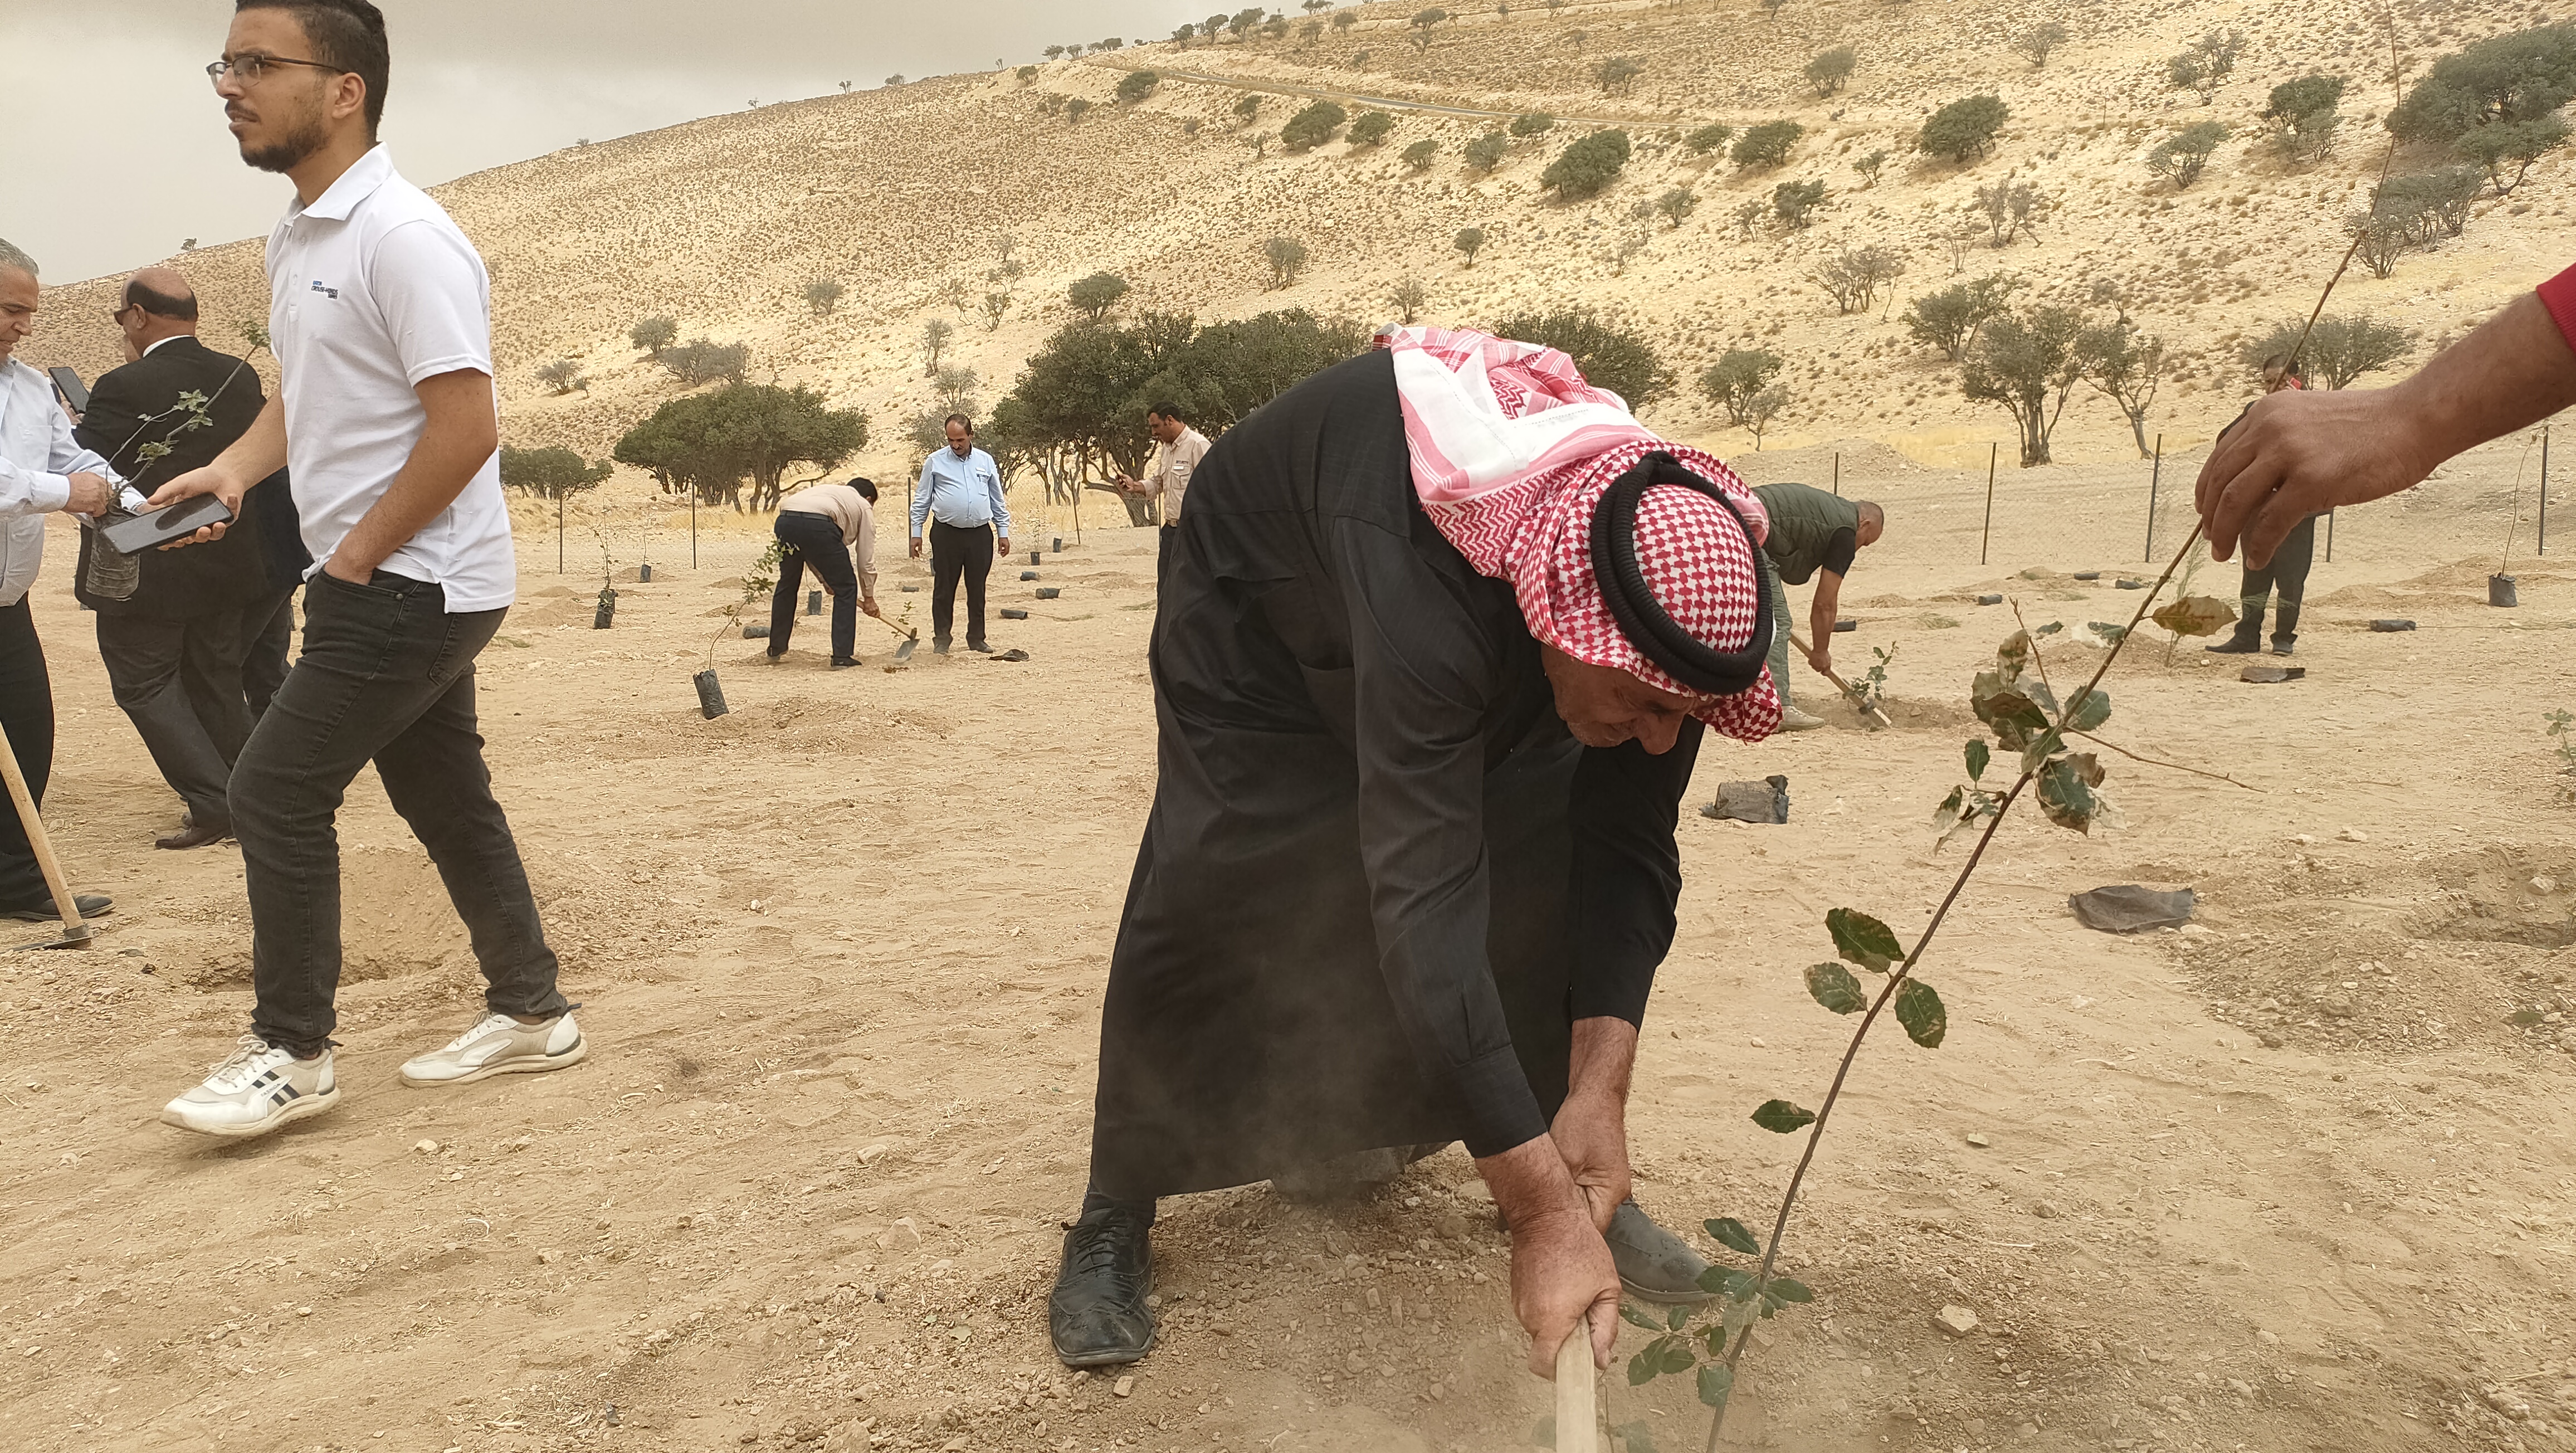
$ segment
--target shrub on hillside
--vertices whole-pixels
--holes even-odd
[[[1132,105],[1141,102],[1156,89],[1160,81],[1159,73],[1151,70],[1136,70],[1128,73],[1120,80],[1116,88],[1116,94],[1119,100]]]
[[[1937,347],[1954,363],[1960,360],[1984,323],[2005,311],[2009,295],[2021,282],[2005,274],[1994,274],[1978,280],[1953,285],[1915,299],[1901,320],[1914,340]]]
[[[1996,249],[2005,248],[2017,235],[2028,235],[2036,244],[2035,224],[2046,217],[2053,205],[2032,183],[1998,183],[1974,189],[1974,203],[1985,218]]]
[[[534,372],[534,376],[555,395],[562,396],[577,390],[587,392],[588,382],[577,362],[570,359],[557,359],[540,366]]]
[[[2460,237],[2486,180],[2478,167],[2468,165],[2457,165],[2390,178],[2375,191],[2374,208],[2385,217],[2404,220],[2408,228],[2407,242],[2414,246],[2431,246],[2440,236]]]
[[[658,315],[638,321],[630,331],[630,341],[638,350],[648,354],[657,353],[677,342],[679,337],[679,327],[674,319]]]
[[[1676,187],[1668,190],[1651,203],[1641,204],[1665,217],[1673,228],[1678,229],[1682,222],[1697,205],[1699,199],[1689,187]]]
[[[2300,363],[2331,390],[2341,390],[2363,374],[2383,370],[2405,359],[2419,338],[2415,331],[2365,315],[2326,315],[2318,318],[2300,354]],[[2297,345],[2305,318],[2285,320],[2239,347],[2239,359],[2259,375],[2266,359],[2289,354]]]
[[[2530,120],[2497,122],[2469,130],[2454,143],[2456,151],[2482,167],[2499,197],[2507,194],[2522,182],[2530,167],[2541,157],[2565,145],[2570,138],[2570,124],[2558,115],[2545,115]]]
[[[1396,311],[1401,325],[1410,326],[1414,324],[1428,300],[1427,286],[1418,278],[1408,278],[1399,281],[1390,291],[1389,301]]]
[[[1748,411],[1754,398],[1766,389],[1783,368],[1785,360],[1776,353],[1761,349],[1727,350],[1717,362],[1701,373],[1697,382],[1703,395],[1726,412],[1731,424],[1741,427],[1749,423]]]
[[[1985,156],[2010,115],[2009,108],[1996,95],[1984,94],[1963,98],[1942,107],[1926,121],[1917,136],[1917,149],[1962,164]]]
[[[721,379],[741,383],[748,368],[748,346],[743,344],[719,345],[704,339],[696,339],[687,343],[658,349],[653,360],[686,386],[695,387]]]
[[[1594,196],[1613,182],[1626,165],[1633,151],[1627,131],[1615,128],[1595,132],[1569,145],[1540,176],[1541,187],[1555,190],[1561,200]]]
[[[1077,125],[1093,106],[1086,98],[1074,97],[1064,101],[1062,109],[1069,123]]]
[[[2172,182],[2177,190],[2187,189],[2200,177],[2209,159],[2230,134],[2227,127],[2215,121],[2200,121],[2188,125],[2164,139],[2148,152],[2146,166],[2157,177]]]
[[[1424,138],[1408,145],[1400,155],[1401,160],[1409,171],[1418,173],[1426,170],[1433,164],[1439,149],[1439,144],[1435,139]]]
[[[1813,212],[1826,200],[1827,188],[1822,181],[1783,182],[1775,187],[1772,196],[1772,210],[1783,224],[1794,229],[1802,229],[1811,224]]]
[[[1802,75],[1818,97],[1830,96],[1842,88],[1856,68],[1856,51],[1851,45],[1840,45],[1817,54],[1806,63]]]
[[[1508,151],[1508,138],[1500,131],[1488,133],[1466,144],[1463,154],[1470,167],[1479,172],[1490,172],[1502,162]]]
[[[1309,263],[1309,251],[1300,241],[1282,236],[1270,238],[1263,246],[1263,255],[1271,270],[1272,278],[1270,286],[1275,289],[1289,287]]]
[[[1124,279],[1108,272],[1098,272],[1074,282],[1067,288],[1067,300],[1071,306],[1095,322],[1130,292],[1130,286]]]
[[[809,282],[802,290],[802,297],[816,316],[829,316],[835,309],[838,302],[846,293],[846,285],[836,279],[820,278]]]
[[[2071,33],[2065,25],[2053,21],[2041,24],[2017,37],[2012,43],[2012,49],[2029,60],[2033,69],[2044,68],[2051,54],[2071,38]]]
[[[1476,254],[1486,244],[1487,235],[1482,228],[1472,227],[1460,230],[1453,240],[1453,247],[1465,255],[1467,268],[1473,267]]]
[[[1383,143],[1394,127],[1395,119],[1391,113],[1381,109],[1362,112],[1351,122],[1346,138],[1353,147],[1373,147]]]
[[[1672,395],[1675,378],[1643,334],[1606,321],[1589,308],[1573,307],[1541,313],[1520,313],[1493,323],[1487,330],[1494,335],[1554,348],[1570,356],[1589,384],[1620,395],[1633,413]]]
[[[2013,417],[2020,435],[2020,463],[2025,468],[2052,462],[2051,437],[2068,395],[2082,376],[2079,345],[2085,326],[2080,310],[2060,305],[2039,305],[2025,314],[2005,313],[1989,321],[1964,357],[1960,382],[1966,399],[2000,405]]]
[[[1694,155],[1704,155],[1722,151],[1734,134],[1734,128],[1722,123],[1713,123],[1698,128],[1688,134],[1684,141],[1685,148]]]
[[[650,470],[665,492],[691,491],[703,502],[765,511],[776,507],[785,471],[799,463],[828,471],[867,445],[869,425],[863,412],[832,410],[821,396],[801,386],[793,389],[736,382],[718,391],[672,400],[620,439],[613,454],[617,462]]]
[[[2436,61],[2387,118],[2388,129],[2403,141],[2439,144],[2454,143],[2474,130],[2501,124],[2525,123],[2547,118],[2576,97],[2576,23],[2564,22],[2485,39]]]
[[[1257,117],[1262,108],[1265,98],[1257,93],[1247,93],[1238,99],[1233,109],[1235,115],[1243,121],[1248,123]]]
[[[2273,86],[2261,118],[2268,123],[2278,147],[2294,161],[2317,161],[2329,152],[2340,121],[2338,105],[2348,82],[2340,75],[2312,74]]]
[[[1804,127],[1794,121],[1780,120],[1751,127],[1737,137],[1729,153],[1730,161],[1739,166],[1777,166],[1785,163],[1791,150],[1804,133]]]
[[[1293,151],[1302,151],[1327,142],[1349,117],[1347,111],[1337,103],[1326,100],[1318,100],[1299,110],[1280,129],[1278,139],[1283,146]]]
[[[1552,129],[1556,123],[1552,115],[1545,113],[1525,113],[1515,118],[1508,127],[1509,134],[1514,138],[1523,139],[1540,135]]]
[[[1605,94],[1625,95],[1632,91],[1635,79],[1643,73],[1644,65],[1632,57],[1619,56],[1603,59],[1593,67],[1593,79]]]
[[[610,477],[613,467],[609,461],[589,462],[573,451],[560,445],[527,450],[505,446],[500,449],[499,470],[503,486],[525,490],[542,499],[556,499],[592,488]]]
[[[1864,312],[1874,306],[1879,291],[1904,273],[1906,267],[1901,257],[1886,247],[1874,245],[1855,250],[1846,247],[1835,257],[1821,265],[1809,276],[1834,299],[1838,314]]]
[[[1884,148],[1873,150],[1854,161],[1853,169],[1864,178],[1864,188],[1873,188],[1885,164],[1890,158],[1890,153]]]
[[[2170,58],[2167,63],[2167,77],[2170,88],[2192,90],[2198,94],[2203,105],[2210,104],[2217,90],[2229,77],[2246,44],[2242,30],[2209,31],[2185,51]]]

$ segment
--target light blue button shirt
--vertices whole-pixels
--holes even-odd
[[[925,461],[910,512],[910,534],[917,539],[923,535],[926,520],[933,517],[950,527],[971,529],[994,524],[1005,538],[1011,527],[997,466],[989,454],[975,448],[962,458],[950,447],[940,447]]]
[[[56,402],[51,380],[21,359],[0,357],[0,608],[12,607],[24,598],[38,571],[45,539],[45,514],[61,510],[69,498],[71,473],[91,473],[122,484],[105,460],[75,441],[72,422]]]

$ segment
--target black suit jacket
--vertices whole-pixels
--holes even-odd
[[[141,359],[106,373],[93,388],[90,404],[75,432],[78,441],[101,455],[140,492],[148,496],[167,480],[209,463],[250,428],[266,402],[259,375],[248,364],[185,335],[160,346]],[[283,470],[245,495],[242,518],[219,542],[144,554],[139,589],[129,600],[116,601],[95,597],[86,585],[93,534],[84,529],[74,595],[100,612],[177,619],[205,611],[234,608],[275,593],[260,515],[294,510]],[[209,426],[173,434],[186,415],[174,412],[181,395],[194,390],[207,396]],[[166,440],[173,452],[145,465],[137,462],[143,445]]]

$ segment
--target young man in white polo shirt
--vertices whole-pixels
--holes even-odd
[[[382,14],[367,0],[239,0],[222,61],[211,70],[245,162],[292,178],[298,198],[268,242],[272,333],[283,385],[249,433],[206,468],[175,479],[153,497],[156,507],[209,492],[234,505],[251,484],[291,463],[304,542],[317,563],[307,582],[304,650],[237,762],[229,794],[252,907],[256,1008],[240,1050],[162,1111],[165,1123],[217,1136],[258,1136],[337,1102],[330,1041],[341,958],[339,861],[333,823],[347,785],[372,760],[391,800],[437,863],[488,982],[487,1014],[457,1039],[402,1066],[407,1085],[443,1085],[573,1064],[587,1052],[557,979],[515,840],[491,791],[476,724],[473,664],[515,598],[515,559],[495,462],[497,420],[490,361],[488,276],[472,246],[437,204],[396,174],[376,135],[390,66]]]

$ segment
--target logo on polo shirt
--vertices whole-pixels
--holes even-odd
[[[339,290],[328,286],[318,280],[311,282],[311,291],[322,294],[329,298],[336,300],[339,296]]]

